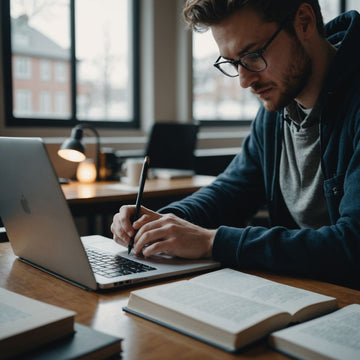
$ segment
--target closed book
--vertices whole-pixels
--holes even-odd
[[[26,297],[2,288],[0,288],[0,349],[1,359],[7,359],[18,355],[60,338],[68,336],[74,333],[74,320],[75,312],[71,311]]]
[[[73,335],[61,339],[46,345],[22,356],[21,360],[68,360],[72,359],[87,360],[100,360],[112,358],[116,359],[120,358],[121,346],[121,338],[116,337],[77,323],[75,325],[75,331]]]

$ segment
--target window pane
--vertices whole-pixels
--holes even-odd
[[[11,44],[13,71],[12,77],[13,87],[13,112],[15,117],[46,118],[59,118],[58,113],[55,108],[54,95],[60,91],[66,95],[65,108],[60,118],[69,118],[71,113],[70,103],[70,53],[69,0],[36,1],[28,0],[12,0],[10,4],[11,18]],[[61,68],[61,82],[58,76],[58,68]]]
[[[47,91],[41,91],[40,94],[40,104],[39,109],[40,107],[40,112],[44,114],[45,115],[49,115],[49,114],[51,111],[51,93]]]
[[[40,63],[40,77],[42,81],[50,81],[51,79],[51,62],[48,60],[41,60]]]
[[[193,118],[196,120],[230,120],[234,121],[245,120],[253,120],[259,107],[259,102],[255,96],[251,94],[249,89],[243,90],[239,84],[239,78],[229,78],[220,73],[213,65],[217,58],[219,53],[215,40],[213,39],[210,31],[203,33],[193,33]]]
[[[77,0],[75,12],[76,34],[77,80],[77,115],[80,120],[130,121],[133,116],[132,111],[132,62],[130,57],[129,40],[129,31],[131,18],[129,10],[130,2],[126,0]]]
[[[360,11],[360,1],[358,0],[347,0],[347,10],[355,10]]]
[[[10,109],[6,108],[10,124],[24,124],[57,126],[78,121],[96,121],[96,127],[105,122],[122,123],[126,127],[137,124],[137,113],[138,79],[133,68],[138,67],[138,60],[134,53],[137,49],[138,34],[136,28],[137,24],[138,0],[9,0],[10,14],[8,14],[8,1],[0,2],[6,21],[10,15],[11,49],[7,38],[9,22],[3,21],[4,50],[5,62],[5,79],[7,104],[13,104]]]
[[[31,79],[32,74],[31,73],[31,58],[27,57],[20,56],[16,56],[13,60],[14,60],[14,77],[17,79]]]
[[[340,14],[340,0],[319,0],[319,2],[325,25],[328,21],[329,21],[333,19]]]
[[[14,91],[14,113],[18,114],[20,116],[31,116],[32,112],[32,106],[31,91],[27,90],[18,89]]]

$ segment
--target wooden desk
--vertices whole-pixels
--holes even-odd
[[[91,184],[82,184],[77,182],[73,182],[62,186],[63,191],[68,202],[72,213],[74,217],[79,217],[84,216],[88,218],[88,227],[87,232],[80,235],[99,233],[95,227],[95,216],[100,215],[102,219],[102,227],[100,233],[109,237],[109,221],[108,217],[112,217],[123,204],[135,204],[138,188],[123,183],[115,182],[98,182]],[[151,179],[146,181],[143,197],[143,205],[151,209],[156,210],[169,203],[180,199],[196,191],[202,187],[211,183],[216,178],[211,176],[202,176],[198,175],[193,177],[167,180],[165,179]]]
[[[142,360],[155,359],[192,360],[211,359],[215,360],[246,359],[280,360],[289,358],[268,348],[265,341],[261,341],[248,347],[237,355],[230,354],[181,334],[132,315],[127,314],[122,311],[122,307],[127,304],[129,293],[134,288],[103,293],[87,292],[21,262],[14,256],[9,243],[1,243],[0,248],[0,286],[10,290],[48,303],[67,308],[76,312],[76,321],[94,328],[123,338],[123,360]],[[314,291],[337,298],[341,307],[353,303],[360,303],[360,291],[354,290],[318,281],[252,272],[276,281]],[[151,285],[136,286],[136,288],[140,288]]]

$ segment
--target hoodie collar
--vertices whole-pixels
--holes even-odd
[[[356,11],[350,11],[341,15],[330,22],[325,26],[327,39],[330,43],[338,48],[337,52],[330,67],[329,71],[324,83],[323,90],[329,93],[334,93],[352,78],[354,71],[358,72],[360,68],[360,14]]]
[[[331,64],[318,98],[306,122],[306,126],[311,126],[315,121],[319,119],[323,107],[332,95],[343,90],[347,82],[352,80],[354,72],[359,72],[360,68],[360,14],[356,11],[349,11],[339,16],[327,24],[325,28],[326,32],[327,40],[338,49]],[[289,104],[283,111],[283,118],[291,117],[291,108],[295,105]]]

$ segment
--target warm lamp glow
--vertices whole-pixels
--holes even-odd
[[[58,150],[59,157],[60,156],[66,160],[74,162],[80,162],[85,160],[86,158],[86,156],[82,153],[76,150],[68,149],[62,149]]]
[[[91,183],[95,181],[97,176],[96,166],[95,165],[93,160],[91,159],[86,159],[79,164],[77,169],[76,176],[79,182],[84,183]]]
[[[58,152],[59,156],[67,160],[75,162],[80,162],[86,160],[85,148],[82,142],[84,131],[84,129],[88,129],[92,131],[95,135],[96,139],[96,164],[95,171],[98,181],[102,172],[99,171],[100,167],[100,138],[99,134],[96,129],[92,126],[88,124],[78,124],[73,128],[71,132],[71,136],[63,142]],[[78,181],[89,182],[93,181],[88,179],[92,178],[92,175],[87,175],[84,179],[82,174],[77,176],[79,179],[79,176],[85,180],[80,180]]]
[[[81,199],[87,198],[91,198],[95,197],[96,193],[96,190],[94,186],[90,184],[82,184],[82,185],[77,187],[77,196]]]

